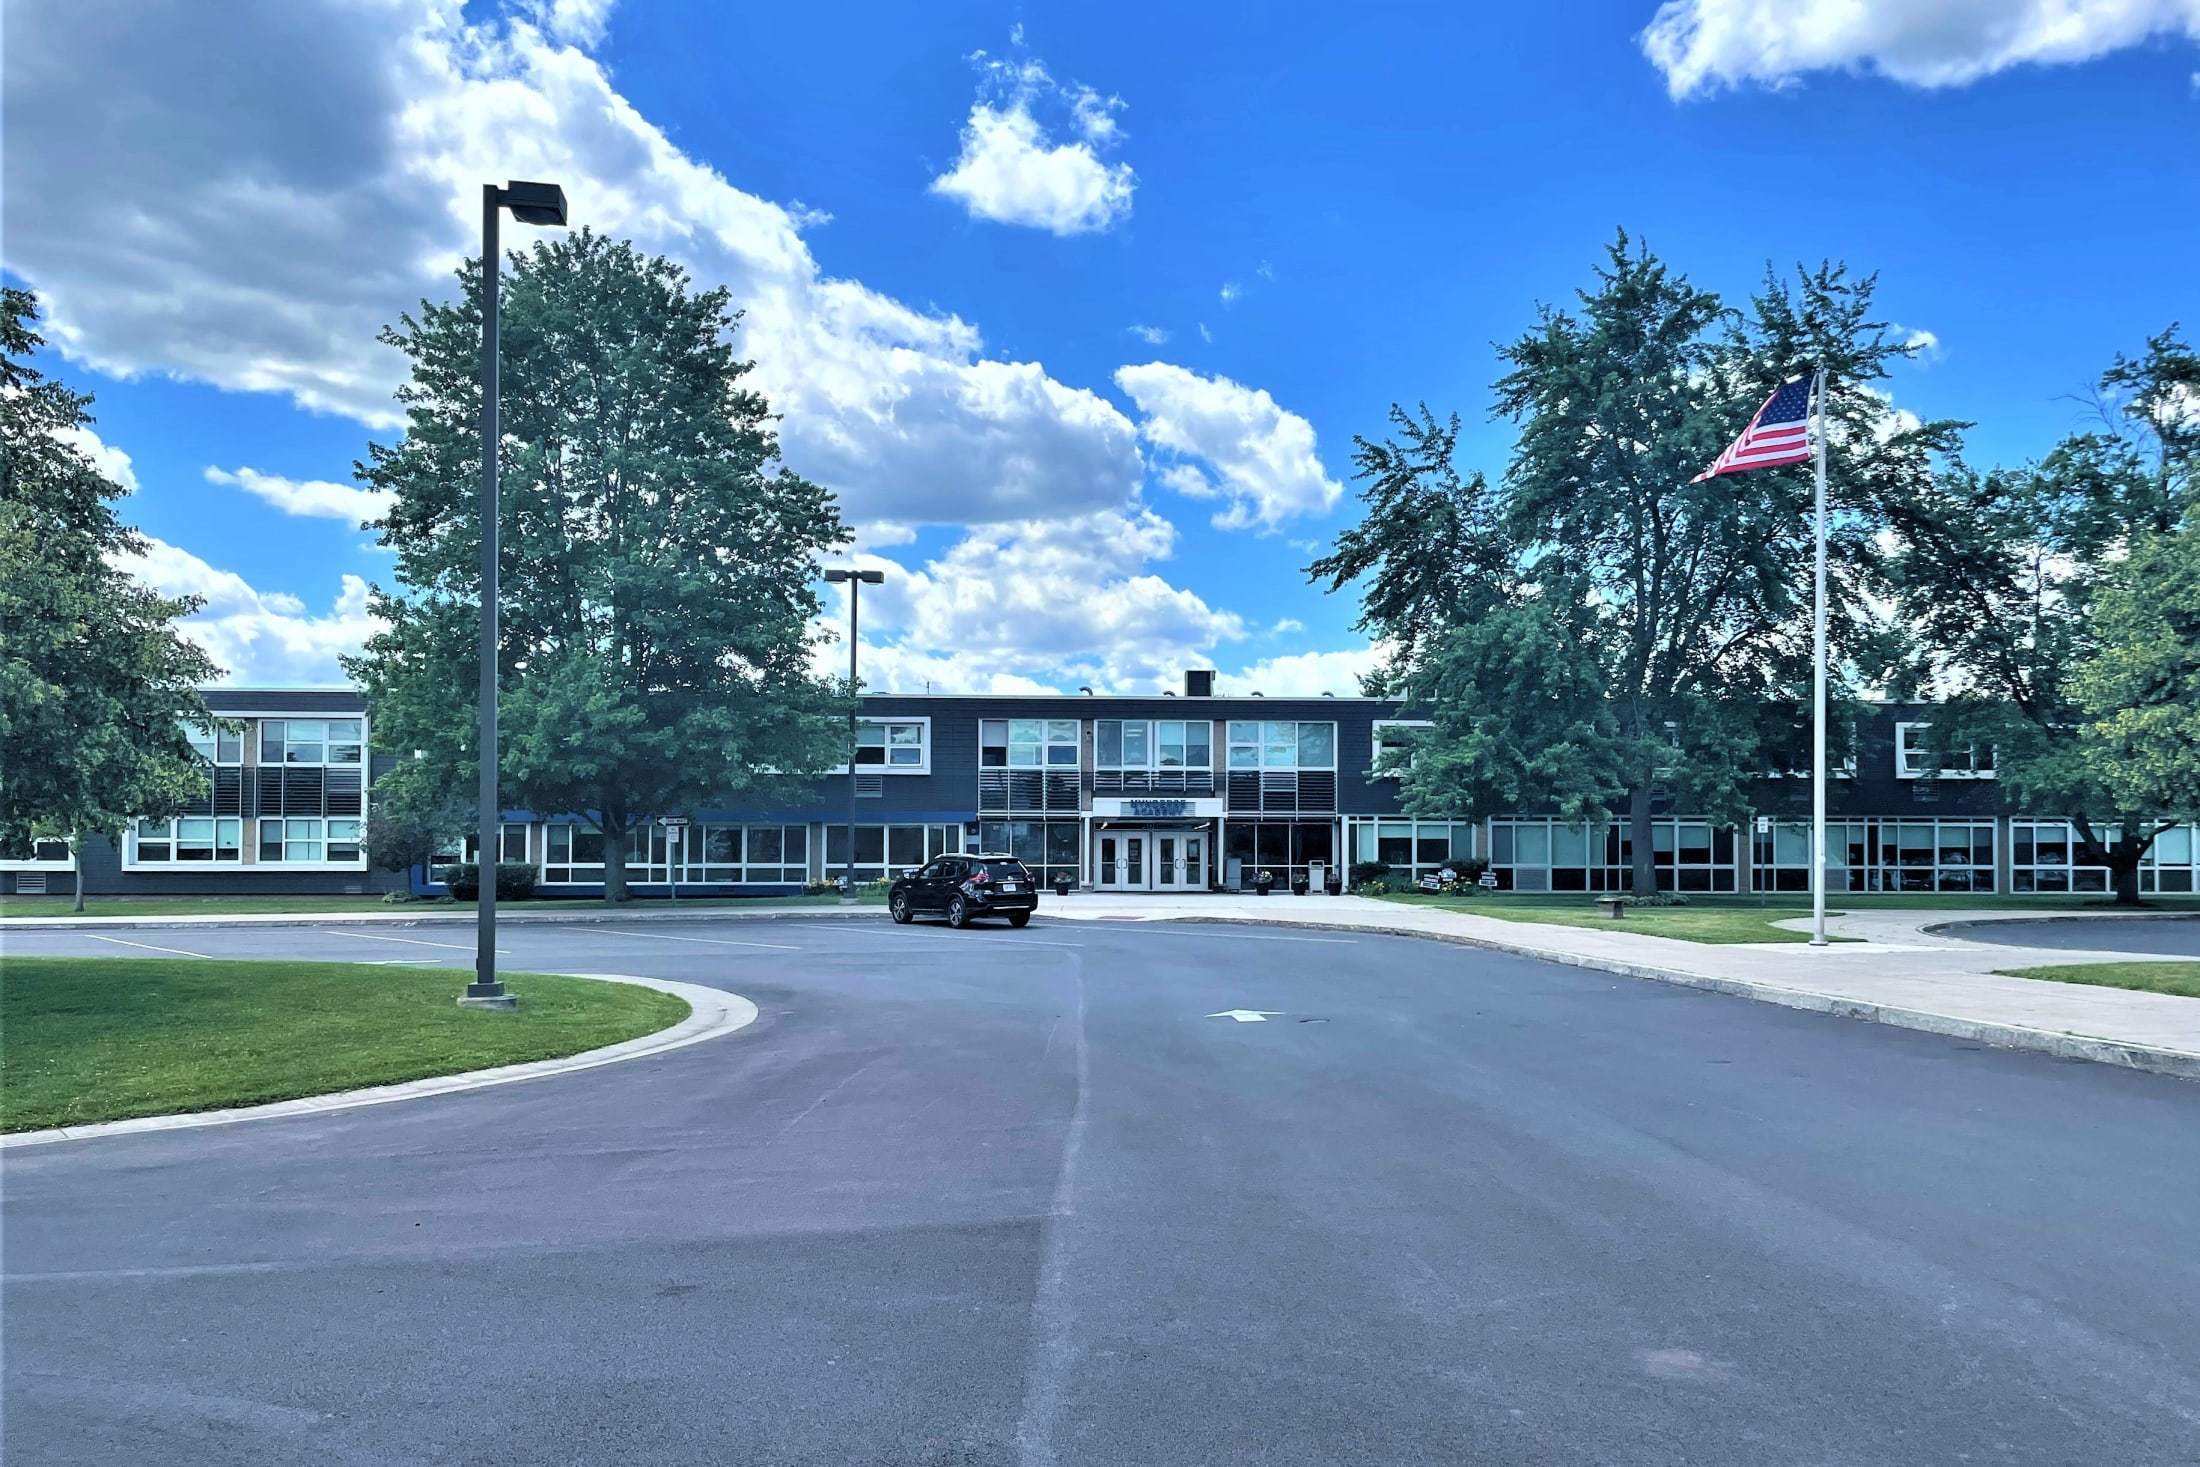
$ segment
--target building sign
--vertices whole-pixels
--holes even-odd
[[[1192,802],[1188,800],[1148,799],[1132,799],[1124,802],[1127,815],[1138,818],[1180,818],[1192,813]]]

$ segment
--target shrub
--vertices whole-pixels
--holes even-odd
[[[832,894],[838,890],[838,886],[835,881],[827,879],[812,879],[805,882],[802,889],[806,895],[821,895]]]
[[[535,868],[527,863],[503,862],[495,867],[495,890],[498,901],[527,899],[533,895],[536,878]],[[452,897],[461,901],[478,899],[479,890],[479,870],[476,862],[462,862],[442,869],[442,874]]]
[[[1356,882],[1352,887],[1353,894],[1364,897],[1380,897],[1389,893],[1391,888],[1383,878],[1375,878]]]
[[[1475,857],[1464,861],[1453,863],[1463,885],[1471,886],[1478,884],[1481,876],[1489,870],[1491,862],[1485,858]]]
[[[1387,863],[1378,860],[1355,862],[1349,867],[1347,875],[1349,883],[1355,890],[1368,883],[1387,876],[1391,869]]]

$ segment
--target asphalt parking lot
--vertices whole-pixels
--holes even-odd
[[[509,968],[634,973],[722,985],[755,1000],[763,1017],[741,1033],[645,1060],[484,1091],[319,1116],[26,1148],[4,1156],[5,1450],[10,1463],[672,1461],[764,1463],[2192,1462],[2200,1425],[2200,1086],[1404,938],[1048,920],[1019,932],[826,919],[506,928]],[[8,933],[7,951],[441,962],[462,981],[469,929],[332,927]]]
[[[2200,916],[2115,918],[2069,918],[1953,924],[1945,929],[1948,934],[1979,942],[2075,950],[2120,952],[2149,957],[2200,957]]]

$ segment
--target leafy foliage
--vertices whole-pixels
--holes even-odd
[[[810,670],[816,557],[847,540],[832,494],[780,465],[767,402],[741,382],[749,369],[730,344],[738,321],[723,290],[694,292],[678,266],[584,231],[512,257],[504,295],[500,525],[502,786],[511,804],[592,818],[605,832],[607,896],[624,896],[624,836],[654,816],[737,795],[769,771],[807,775],[846,756],[831,714],[844,708]],[[391,624],[349,668],[375,700],[377,736],[393,749],[423,751],[421,779],[455,792],[473,781],[472,708],[477,663],[480,269],[466,265],[457,302],[427,303],[383,334],[413,365],[399,396],[409,420],[399,443],[373,445],[359,476],[393,496],[381,529],[405,591],[374,593],[373,608]]]
[[[1801,723],[1810,667],[1811,472],[1802,465],[1692,483],[1780,381],[1825,367],[1833,500],[1828,582],[1835,658],[1883,663],[1891,633],[1870,608],[1889,588],[1873,532],[1931,477],[1935,456],[1953,450],[1958,423],[1915,423],[1892,415],[1876,385],[1907,351],[1872,314],[1876,280],[1831,264],[1767,279],[1742,313],[1619,236],[1572,309],[1541,308],[1532,329],[1502,348],[1495,411],[1519,429],[1501,482],[1456,466],[1458,419],[1392,409],[1394,438],[1357,447],[1366,517],[1308,572],[1332,590],[1361,587],[1361,626],[1392,653],[1379,681],[1434,721],[1401,784],[1414,810],[1478,816],[1532,806],[1587,820],[1624,807],[1635,827],[1635,889],[1652,889],[1649,823],[1654,792],[1713,816],[1738,816],[1751,772],[1785,760]]]
[[[39,372],[27,360],[39,346],[37,302],[29,292],[8,287],[0,301],[0,698],[0,747],[6,754],[0,785],[0,846],[17,848],[36,836],[116,834],[133,815],[165,819],[205,793],[207,775],[183,734],[183,724],[213,725],[198,691],[217,671],[203,651],[180,636],[172,623],[199,606],[192,598],[165,598],[131,579],[116,563],[145,544],[118,516],[113,505],[127,491],[101,473],[70,438],[91,423],[90,398]]]
[[[2134,573],[2162,577],[2164,595],[2180,588],[2175,559],[2200,490],[2200,359],[2172,328],[2152,338],[2139,358],[2121,357],[2099,379],[2098,427],[2068,436],[2035,465],[1982,472],[1958,465],[1913,500],[1893,565],[1902,617],[1914,630],[1917,648],[1902,670],[1902,684],[1945,694],[1930,735],[1936,758],[1962,747],[1992,748],[2003,787],[2023,809],[2074,815],[2083,863],[2110,867],[2120,898],[2136,899],[2136,868],[2154,834],[2180,806],[2157,801],[2174,787],[2124,779],[2091,728],[2107,712],[2080,696],[2081,670],[2090,668],[2095,697],[2120,686],[2114,670],[2163,650],[2131,599]]]

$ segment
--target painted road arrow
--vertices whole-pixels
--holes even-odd
[[[1211,1018],[1228,1018],[1240,1023],[1265,1022],[1266,1018],[1281,1015],[1283,1011],[1256,1011],[1241,1009],[1234,1009],[1206,1015]]]

